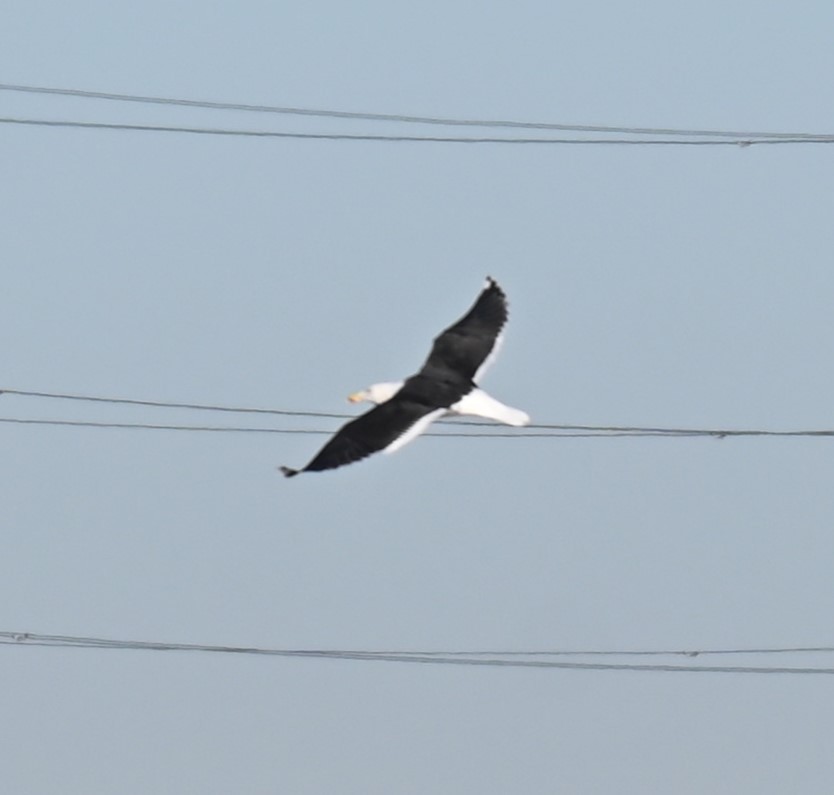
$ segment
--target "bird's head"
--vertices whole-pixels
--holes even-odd
[[[371,385],[365,389],[355,392],[348,396],[348,401],[352,403],[357,403],[365,401],[376,404],[380,404],[386,402],[398,392],[402,386],[404,382],[385,382]]]

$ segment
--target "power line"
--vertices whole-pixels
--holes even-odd
[[[681,656],[691,658],[705,656],[728,655],[738,656],[745,655],[817,654],[834,653],[834,646],[797,646],[793,647],[764,647],[712,649],[577,649],[519,650],[470,650],[424,651],[414,652],[388,651],[384,653],[412,653],[424,655],[471,656],[502,656],[506,657],[525,656],[585,656],[589,657],[604,656],[628,657],[633,656]]]
[[[466,127],[483,127],[550,130],[612,134],[681,136],[687,137],[762,138],[815,139],[833,137],[829,134],[740,131],[599,125],[573,124],[493,119],[467,119],[417,115],[302,108],[283,106],[148,96],[86,90],[12,84],[0,84],[0,90],[27,93],[66,96],[112,101],[192,107],[205,109],[224,110],[370,121]]]
[[[342,419],[351,416],[345,413],[334,413],[310,411],[283,410],[248,407],[233,407],[224,405],[150,400],[143,399],[119,398],[62,393],[9,389],[0,389],[0,395],[5,394],[26,397],[34,397],[63,400],[132,405],[142,406],[238,413],[245,413]]]
[[[498,438],[519,439],[542,438],[615,438],[620,437],[659,438],[689,438],[696,437],[721,439],[731,437],[834,437],[834,430],[777,431],[757,430],[701,430],[633,428],[608,428],[604,426],[588,426],[588,431],[568,430],[573,427],[580,428],[585,426],[564,426],[567,430],[558,430],[558,425],[551,431],[535,431],[528,428],[548,426],[527,426],[513,430],[457,432],[447,431],[422,433],[421,436],[440,438]],[[147,423],[0,417],[0,423],[6,424],[56,426],[91,428],[240,433],[331,435],[337,429],[308,429]],[[481,423],[458,423],[477,427]],[[452,421],[442,424],[452,425]]]
[[[426,435],[458,437],[479,436],[517,438],[527,437],[544,438],[555,436],[589,437],[594,436],[706,437],[720,439],[732,437],[834,437],[834,429],[810,429],[788,430],[709,428],[541,423],[528,425],[518,429],[486,432],[473,431],[464,433],[446,432]],[[166,401],[25,390],[5,388],[0,390],[0,394],[60,400],[219,412],[230,413],[250,413],[279,416],[339,419],[352,419],[355,415],[342,413],[246,407],[201,403]],[[219,426],[78,421],[44,419],[0,418],[0,422],[23,424],[61,425],[87,427],[226,432],[328,434],[334,431],[326,429],[282,429],[258,427]],[[490,422],[445,419],[441,421],[440,426],[455,426],[463,428],[496,428],[495,424]]]
[[[174,126],[15,118],[0,118],[1,124],[139,132],[161,132],[218,136],[343,141],[478,144],[545,145],[615,145],[638,146],[729,146],[744,147],[767,144],[834,144],[834,136],[803,136],[795,137],[725,140],[701,139],[627,139],[476,137],[435,136],[291,132]]]
[[[333,433],[334,431],[314,429],[290,429],[259,427],[213,426],[116,422],[15,418],[1,417],[0,423],[24,425],[37,425],[113,429],[132,429],[178,431],[207,432],[258,433],[287,434],[309,434],[320,435]]]
[[[0,645],[168,652],[183,652],[295,658],[309,658],[418,664],[606,671],[771,674],[806,675],[833,675],[834,668],[825,667],[665,664],[644,664],[588,661],[576,662],[548,659],[519,659],[510,653],[393,651],[271,648],[143,641],[0,631]],[[702,651],[697,654],[720,653],[758,654],[809,651],[833,651],[829,646],[816,649],[763,649],[743,651],[733,650]],[[566,652],[519,652],[529,657],[540,655],[555,656]],[[694,652],[673,652],[693,656]],[[598,652],[595,654],[615,654],[618,652]],[[643,652],[647,654],[665,654],[665,652]]]
[[[90,421],[0,417],[0,423],[8,424],[77,427],[86,428],[206,432],[323,435],[332,435],[336,429],[296,429],[284,428],[166,424],[126,422]],[[603,433],[595,432],[524,432],[525,428],[518,431],[429,432],[420,435],[424,436],[444,438],[587,438],[597,437],[602,438],[624,436],[684,436],[693,434],[668,434],[637,432]]]
[[[0,394],[72,401],[130,405],[158,408],[166,408],[250,414],[248,413],[282,416],[345,419],[350,419],[357,415],[345,413],[229,406],[225,405],[187,402],[180,402],[98,396],[12,389],[0,389]],[[645,432],[650,430],[661,433],[671,429],[644,429],[612,426],[607,428],[587,426],[544,424],[532,424],[524,427],[531,430],[563,430]],[[467,427],[495,427],[493,422],[446,419],[442,421],[444,425],[457,425]]]

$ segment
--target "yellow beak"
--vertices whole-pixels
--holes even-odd
[[[348,401],[352,403],[362,402],[364,399],[364,394],[361,392],[355,392],[348,396]]]

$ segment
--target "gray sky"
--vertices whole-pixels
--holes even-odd
[[[420,366],[432,337],[469,307],[487,273],[500,280],[512,303],[507,342],[484,387],[544,423],[786,429],[834,427],[831,188],[834,172],[828,146],[686,147],[510,146],[277,140],[1,126],[0,388],[334,412],[348,411],[345,395],[371,382],[402,377]],[[191,433],[0,425],[0,630],[284,648],[412,649],[689,649],[831,645],[834,492],[830,480],[833,441],[825,439],[419,439],[401,452],[330,473],[283,480],[275,466],[306,464],[325,436]],[[507,793],[772,793],[820,791],[832,780],[832,677],[543,670],[1,646],[4,784],[14,793]],[[515,3],[500,10],[473,3],[44,3],[14,3],[0,24],[0,82],[299,107],[570,123],[832,133],[833,11],[829,3]],[[470,131],[136,105],[0,92],[3,117],[301,131],[460,134]],[[330,428],[336,423],[4,397],[0,417]],[[698,664],[832,666],[830,656],[697,657]]]

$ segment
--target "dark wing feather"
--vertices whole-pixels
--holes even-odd
[[[344,425],[325,445],[309,464],[299,471],[281,466],[282,471],[288,478],[303,471],[321,471],[335,468],[361,460],[374,453],[385,449],[424,416],[435,410],[436,406],[400,397],[398,393],[390,400],[373,408],[369,411]]]
[[[420,373],[438,378],[452,374],[470,383],[480,367],[492,351],[508,317],[507,301],[504,292],[493,279],[487,278],[487,284],[467,314],[436,337],[431,351]]]

